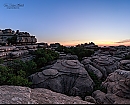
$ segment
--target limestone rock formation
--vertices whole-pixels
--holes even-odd
[[[93,91],[93,87],[94,83],[90,76],[88,74],[83,65],[77,60],[56,60],[58,61],[54,64],[48,69],[43,70],[42,72],[38,72],[29,76],[29,78],[32,82],[33,84],[33,88],[44,88],[49,89],[56,92],[66,94],[72,96],[76,96],[85,97],[86,94],[91,92]]]
[[[120,69],[126,70],[130,71],[130,60],[121,60],[120,63],[119,67],[120,65]]]
[[[87,65],[85,65],[85,69],[86,67],[88,72],[92,72],[96,75],[98,79],[100,79],[104,76],[103,75],[100,70],[99,70],[93,66],[89,64]]]
[[[0,104],[93,104],[93,103],[81,100],[79,97],[72,97],[72,96],[70,97],[63,94],[57,93],[47,89],[41,88],[32,89],[27,87],[17,86],[12,86],[2,85],[4,86],[0,86]]]
[[[113,56],[121,58],[125,58],[126,55],[128,55],[128,53],[125,49],[127,48],[125,48],[122,50],[118,49],[113,55]]]
[[[68,54],[64,56],[60,56],[59,59],[63,59],[70,60],[78,60],[78,57],[79,56],[75,55]]]
[[[102,77],[105,78],[109,75],[108,74],[112,73],[113,72],[117,69],[118,69],[119,65],[119,62],[117,61],[121,60],[115,57],[113,57],[110,55],[99,54],[88,58],[82,59],[84,60],[80,63],[83,63],[85,67],[87,70],[88,71],[90,71],[97,75],[97,76],[100,80]]]
[[[0,31],[0,43],[1,45],[9,43],[7,44],[16,44],[21,45],[32,44],[36,44],[37,40],[37,38],[36,37],[31,35],[27,32],[19,32],[19,30],[16,31],[16,32],[11,29],[7,29]]]
[[[89,102],[94,103],[96,104],[96,100],[91,96],[86,96],[85,99],[85,101]]]
[[[105,81],[103,83],[102,81],[102,86],[106,88],[107,90],[107,94],[104,93],[98,90],[94,92],[93,91],[93,96],[99,105],[100,104],[130,104],[130,71],[128,71],[117,69],[119,70],[117,70],[110,74],[109,75]]]

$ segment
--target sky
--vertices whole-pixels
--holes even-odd
[[[60,43],[60,44],[68,46],[86,43],[93,42],[97,45],[101,46],[118,45],[130,45],[130,0],[0,0],[0,29],[5,29],[9,28],[15,31],[18,30],[22,32],[28,32],[32,35],[36,36],[38,42],[44,42],[49,44],[52,43]]]

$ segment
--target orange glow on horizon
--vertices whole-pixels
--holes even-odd
[[[104,41],[100,42],[96,42],[92,41],[96,44],[94,45],[98,45],[99,47],[106,46],[117,46],[121,45],[130,46],[130,42],[125,43],[121,43],[109,42],[104,42],[106,41],[102,42]],[[59,43],[64,46],[75,46],[79,44],[90,43],[88,42],[50,42],[53,43]],[[38,43],[40,43],[39,41]],[[50,44],[49,42],[48,44]],[[91,42],[91,41],[90,40],[90,42]]]
[[[94,42],[96,46],[97,44],[99,47],[104,46],[117,46],[121,45],[130,46],[130,43],[122,43],[108,42],[96,42],[98,43]],[[61,43],[61,45],[68,46],[74,46],[80,44],[85,44],[83,42],[79,43],[74,43],[70,42],[72,43]],[[84,42],[87,43],[89,42]]]

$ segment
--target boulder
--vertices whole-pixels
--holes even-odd
[[[128,71],[117,69],[119,70],[115,70],[113,73],[109,74],[109,75],[103,83],[102,81],[102,86],[107,89],[107,93],[104,93],[99,90],[93,92],[92,95],[98,104],[130,104],[130,71]]]
[[[120,50],[118,49],[113,55],[113,56],[118,57],[124,59],[127,54],[128,56],[128,52],[124,50]]]
[[[65,55],[61,54],[63,55],[60,55],[59,59],[63,59],[70,60],[78,60],[78,56],[77,55],[73,55],[69,54]]]
[[[105,99],[105,93],[99,90],[94,91],[92,94],[92,98],[93,96],[96,101],[96,104],[108,104],[106,100]]]
[[[95,55],[90,58],[85,59],[81,61],[82,65],[83,63],[85,67],[88,71],[92,71],[95,75],[96,74],[98,78],[102,78],[106,79],[109,74],[113,72],[117,69],[119,68],[119,60],[121,60],[116,58],[118,57],[112,57],[111,55],[97,54],[99,55]],[[99,75],[100,73],[100,77]]]
[[[93,73],[98,77],[96,78],[101,79],[103,75],[100,70],[89,64],[84,67],[86,68],[88,72],[91,72]]]
[[[76,96],[85,97],[87,93],[89,93],[93,91],[94,82],[93,81],[86,70],[85,69],[83,65],[77,60],[57,60],[57,62],[52,66],[48,69],[44,69],[42,72],[38,72],[29,76],[29,80],[32,81],[33,85],[31,86],[34,88],[44,88],[49,89],[56,92],[61,93],[72,96]]]
[[[128,71],[117,69],[119,70],[117,70],[113,73],[108,76],[106,80],[102,83],[102,86],[106,88],[107,89],[107,93],[112,93],[120,97],[127,98],[129,98],[130,100],[130,71]]]
[[[94,103],[96,104],[96,100],[91,96],[86,96],[85,99],[85,101],[89,102]]]
[[[91,62],[91,58],[87,58],[83,57],[85,58],[80,62],[85,65],[92,63]]]
[[[93,96],[96,101],[96,104],[130,104],[130,99],[120,97],[114,94],[110,94],[110,93],[105,94],[105,93],[99,90],[94,91],[92,94],[92,98]]]
[[[72,97],[72,96],[70,97],[63,94],[57,93],[47,89],[41,88],[32,89],[28,87],[16,86],[12,86],[2,85],[4,86],[0,86],[0,104],[95,104],[93,103],[81,100],[79,97]]]
[[[120,63],[119,68],[121,69],[130,71],[130,60],[121,60]]]

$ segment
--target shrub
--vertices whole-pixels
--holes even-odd
[[[18,75],[17,75],[13,73],[13,69],[7,68],[9,67],[1,66],[0,67],[0,85],[15,85],[26,86],[30,86],[31,85],[31,81],[30,83],[26,77],[25,79],[26,72],[21,70],[18,71]]]
[[[58,58],[59,56],[59,54],[54,51],[51,51],[53,50],[42,48],[44,49],[39,49],[34,52],[35,58],[33,60],[37,65],[38,68],[40,68],[47,65],[48,63]]]
[[[60,46],[55,50],[58,51],[62,51],[67,54],[70,53],[73,55],[77,55],[78,56],[78,60],[81,61],[83,57],[90,57],[93,53],[94,55],[94,51],[87,49],[83,47],[72,47],[68,48],[64,46]]]
[[[18,86],[25,86],[30,87],[32,83],[27,80],[29,79],[24,78],[19,75],[18,76],[14,75],[16,76],[12,76],[8,81],[7,80],[8,84]]]

